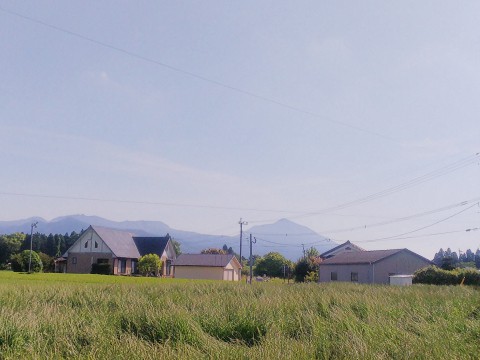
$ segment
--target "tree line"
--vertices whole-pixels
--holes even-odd
[[[452,270],[455,268],[464,268],[468,267],[480,269],[480,249],[477,249],[475,253],[470,249],[468,249],[464,252],[459,249],[459,254],[449,248],[448,247],[446,251],[441,248],[435,255],[433,261],[436,266],[440,267],[445,270]]]
[[[53,259],[62,255],[80,236],[83,232],[83,230],[79,233],[73,231],[69,234],[49,234],[49,235],[38,233],[33,234],[32,250],[38,253],[43,257],[42,261],[44,264],[44,271],[54,270],[49,267],[53,266]],[[26,234],[17,232],[12,234],[0,235],[0,268],[6,268],[11,261],[12,257],[21,253],[25,250],[30,250],[30,234]]]

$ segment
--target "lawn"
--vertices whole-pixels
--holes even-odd
[[[478,359],[480,352],[480,291],[471,287],[442,287],[428,286],[394,287],[336,283],[327,285],[307,284],[259,283],[251,285],[209,281],[183,281],[168,279],[62,274],[19,274],[0,271],[0,359],[39,359],[48,358],[97,359],[392,359]]]

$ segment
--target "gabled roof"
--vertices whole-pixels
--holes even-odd
[[[365,251],[364,249],[354,244],[349,241],[346,242],[341,244],[319,255],[323,258],[328,257],[328,255],[342,248],[342,247],[349,246],[353,248],[355,248],[360,251]]]
[[[167,245],[170,238],[169,236],[163,237],[141,237],[133,236],[133,240],[141,257],[147,254],[156,254],[161,257]]]
[[[233,260],[240,264],[234,255],[208,254],[180,254],[174,262],[173,265],[178,266],[194,266],[217,267],[225,267]]]
[[[133,239],[133,234],[129,232],[96,226],[91,226],[92,228],[105,243],[116,257],[125,258],[138,258],[141,256]]]
[[[361,251],[355,252],[347,252],[341,253],[331,258],[324,260],[319,266],[328,265],[340,265],[363,264],[371,264],[376,263],[389,257],[402,252],[407,252],[422,259],[427,262],[431,264],[430,260],[429,260],[407,249],[392,249],[388,250]]]

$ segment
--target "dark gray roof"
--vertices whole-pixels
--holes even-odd
[[[176,259],[173,264],[176,266],[195,266],[218,267],[223,267],[227,266],[229,262],[233,260],[239,262],[234,255],[206,254],[181,254]]]
[[[141,237],[133,236],[133,240],[139,252],[140,256],[143,256],[147,254],[156,254],[161,257],[167,245],[170,238],[169,236],[163,237]]]
[[[354,244],[349,241],[346,242],[341,244],[325,252],[320,255],[322,258],[326,257],[333,252],[345,246],[349,245],[354,248],[358,249],[360,251],[365,251],[365,250],[358,246]]]
[[[110,249],[116,257],[125,258],[138,258],[141,256],[138,250],[136,245],[133,240],[133,234],[129,232],[123,231],[97,226],[91,226],[92,228],[98,235],[106,244]]]
[[[338,254],[331,258],[324,260],[320,265],[336,265],[359,264],[368,264],[375,263],[401,252],[407,252],[421,258],[427,262],[431,263],[429,260],[407,249],[391,249],[389,250],[360,251],[356,252],[347,252]]]

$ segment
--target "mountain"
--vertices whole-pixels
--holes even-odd
[[[87,229],[90,225],[94,225],[129,231],[141,236],[163,236],[168,233],[176,240],[180,242],[182,251],[186,253],[196,253],[206,248],[213,247],[220,248],[225,244],[238,252],[239,246],[239,236],[207,235],[170,228],[167,224],[159,221],[127,221],[117,222],[95,216],[77,215],[70,215],[56,218],[50,221],[37,217],[13,221],[0,221],[0,234],[8,234],[16,232],[30,233],[32,223],[39,222],[33,232],[48,234],[62,234],[81,231]],[[291,260],[295,260],[302,256],[302,244],[305,244],[305,250],[313,246],[320,252],[325,252],[338,244],[316,233],[307,227],[295,223],[286,219],[282,219],[273,224],[254,226],[244,231],[242,250],[242,256],[247,258],[249,251],[248,237],[250,233],[258,240],[253,246],[253,253],[262,255],[272,251],[278,251]]]
[[[303,247],[306,250],[313,246],[321,253],[322,253],[338,245],[337,243],[323,236],[318,234],[306,226],[300,225],[287,219],[282,219],[272,224],[253,226],[245,232],[255,237],[257,241],[252,252],[261,254],[273,251],[277,251],[281,253],[289,259],[296,260],[303,255]],[[249,251],[248,247],[246,250]]]

